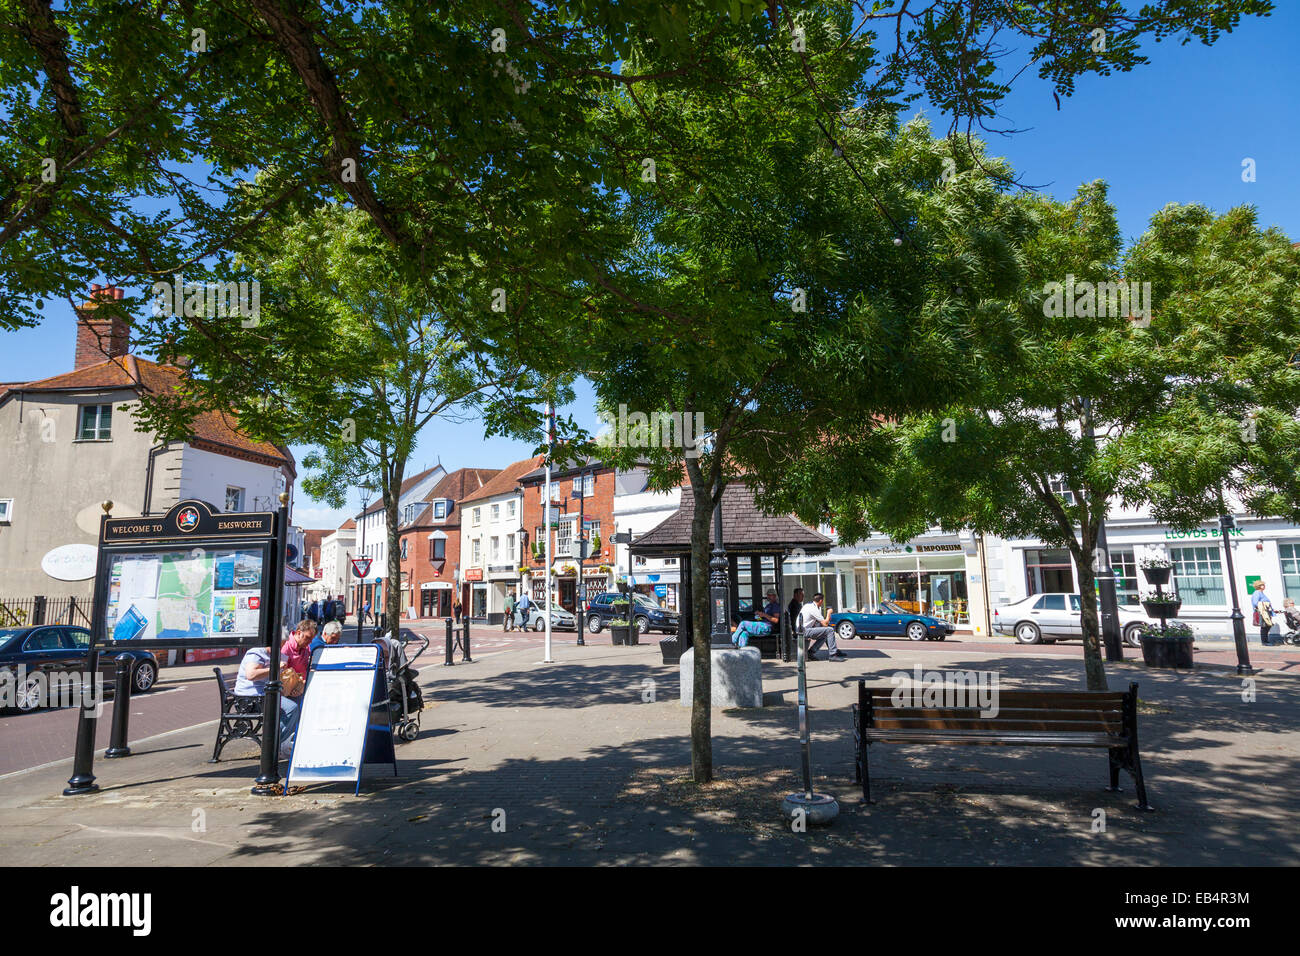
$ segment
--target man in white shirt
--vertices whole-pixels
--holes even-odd
[[[822,644],[826,644],[828,651],[828,660],[840,662],[847,659],[847,655],[837,648],[834,629],[829,624],[830,609],[822,610],[824,596],[821,592],[814,594],[812,602],[805,604],[799,614],[805,636],[813,641],[808,646],[807,654],[809,659],[814,659],[815,653]]]

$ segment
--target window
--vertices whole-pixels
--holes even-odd
[[[1220,561],[1221,555],[1218,546],[1170,547],[1170,557],[1173,563],[1173,577],[1178,595],[1184,605],[1227,605]]]
[[[441,520],[447,518],[448,508],[448,501],[444,499],[439,499],[434,502],[434,506],[433,515],[435,519]]]
[[[408,539],[404,537],[401,541],[401,560],[407,560],[408,556]]]
[[[1129,548],[1111,550],[1111,560],[1115,575],[1117,601],[1120,606],[1137,606],[1139,602],[1139,584],[1134,550]]]
[[[1066,607],[1066,596],[1062,593],[1050,593],[1042,596],[1035,605],[1036,609],[1054,611],[1064,611]]]
[[[1064,479],[1053,479],[1049,481],[1049,489],[1060,497],[1067,505],[1075,505],[1075,497],[1072,491],[1069,490]]]
[[[506,557],[512,561],[516,559],[515,534],[508,534],[506,537]]]
[[[475,538],[472,542],[472,566],[478,567],[481,563],[481,539]]]
[[[490,538],[490,560],[494,562],[498,561],[500,557],[500,539],[497,535]]]
[[[1028,549],[1025,553],[1025,560],[1027,584],[1027,595],[1056,592],[1066,593],[1074,591],[1071,559],[1068,551],[1064,549]]]
[[[573,552],[573,541],[576,519],[562,520],[558,523],[557,535],[557,555],[562,556],[570,556]]]
[[[11,522],[14,502],[13,498],[0,499],[0,522]]]
[[[446,539],[436,538],[429,541],[430,552],[429,556],[431,561],[445,560],[445,555]]]
[[[1300,545],[1293,543],[1279,544],[1279,553],[1281,560],[1281,570],[1285,597],[1300,599]]]
[[[477,507],[473,509],[472,522],[473,526],[479,526],[481,522],[481,507]]]
[[[499,521],[500,517],[500,503],[495,503],[491,505],[490,520],[495,523]]]
[[[225,512],[239,512],[243,510],[244,494],[244,489],[233,486],[227,486],[225,494]]]
[[[591,497],[594,493],[594,475],[588,474],[584,476],[578,476],[572,479],[572,497]]]
[[[78,436],[79,440],[109,440],[111,436],[111,403],[101,405],[86,405],[80,406],[80,416]]]
[[[508,519],[514,519],[516,515],[516,501],[512,499],[507,502],[507,515]]]

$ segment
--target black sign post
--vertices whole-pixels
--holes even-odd
[[[278,792],[278,729],[280,621],[283,601],[288,494],[281,494],[278,512],[221,513],[205,501],[181,500],[163,516],[111,518],[112,502],[105,502],[100,532],[86,681],[95,679],[101,653],[130,649],[171,650],[270,647],[271,679],[267,689],[261,774],[256,792]],[[79,712],[74,770],[63,795],[79,795],[97,791],[93,769],[97,717],[84,705]],[[117,743],[126,750],[126,719],[130,698],[114,700],[114,708],[123,708]],[[83,700],[90,700],[89,688],[83,686]]]

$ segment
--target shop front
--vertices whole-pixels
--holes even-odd
[[[451,600],[454,588],[450,582],[425,582],[420,585],[420,617],[446,617],[451,615]]]

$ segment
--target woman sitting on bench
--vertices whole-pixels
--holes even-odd
[[[241,662],[233,692],[237,696],[263,696],[270,676],[270,648],[249,648]],[[280,713],[279,722],[280,758],[287,758],[291,749],[299,715],[299,703],[281,694],[279,698]]]
[[[780,624],[780,607],[775,590],[769,590],[766,594],[767,602],[762,611],[756,612],[754,620],[740,622],[733,633],[731,640],[736,647],[748,647],[749,637],[756,637],[767,636],[773,633],[774,627]]]

